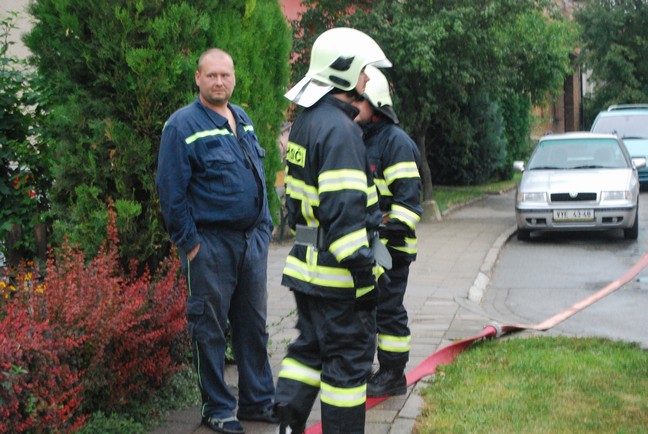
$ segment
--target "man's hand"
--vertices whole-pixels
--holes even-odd
[[[194,259],[198,252],[200,248],[200,243],[198,243],[189,253],[188,251],[187,258],[190,260],[188,261],[192,261]]]

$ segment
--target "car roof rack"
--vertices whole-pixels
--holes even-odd
[[[608,107],[607,111],[623,110],[638,109],[648,109],[648,104],[616,104]]]

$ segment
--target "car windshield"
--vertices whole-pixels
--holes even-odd
[[[527,169],[532,170],[571,169],[608,168],[625,168],[630,167],[616,139],[552,139],[541,141],[530,158]]]
[[[639,138],[648,139],[648,113],[643,114],[621,115],[599,117],[595,124],[592,128],[592,132],[601,133],[609,133],[616,134],[625,139],[637,139]]]

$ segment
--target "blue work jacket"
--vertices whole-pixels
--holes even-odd
[[[236,119],[236,135],[231,131],[227,119],[208,108],[197,98],[194,102],[176,111],[165,124],[160,145],[156,183],[166,227],[174,244],[185,252],[189,252],[199,241],[198,227],[215,226],[244,231],[259,227],[271,234],[272,224],[267,202],[263,165],[265,150],[260,146],[251,121],[242,108],[233,104],[227,104]]]

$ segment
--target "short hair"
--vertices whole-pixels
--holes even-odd
[[[198,60],[198,70],[200,71],[201,66],[204,58],[208,56],[214,56],[223,58],[224,57],[229,58],[232,62],[233,65],[233,60],[230,54],[224,50],[219,48],[211,48],[206,50],[200,55],[200,56]]]

